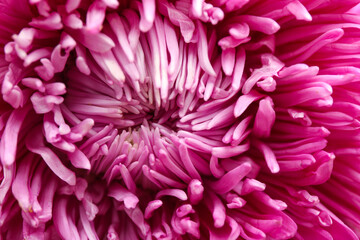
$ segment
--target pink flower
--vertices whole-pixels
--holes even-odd
[[[1,89],[0,110],[0,239],[235,239],[360,239],[360,168],[357,163],[360,159],[360,60],[360,6],[357,0],[284,0],[280,1],[218,0],[158,0],[128,1],[106,0],[85,1],[77,0],[58,1],[42,0],[0,0],[0,77]]]

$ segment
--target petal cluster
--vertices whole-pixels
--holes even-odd
[[[0,239],[235,239],[360,239],[360,169],[357,164],[360,159],[360,84],[360,6],[357,0],[281,0],[173,0],[94,0],[0,0]]]

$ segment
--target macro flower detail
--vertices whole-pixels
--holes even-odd
[[[357,0],[310,1],[306,0],[141,0],[132,1],[104,0],[17,0],[0,0],[0,81],[1,85],[0,118],[0,239],[234,239],[360,239],[359,181],[360,171],[356,161],[360,159],[359,129],[360,125],[359,75],[360,6]]]

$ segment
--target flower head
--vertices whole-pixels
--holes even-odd
[[[280,239],[358,239],[360,235],[359,180],[359,130],[360,102],[358,97],[360,74],[359,56],[360,24],[358,0],[328,1],[287,0],[283,1],[215,0],[147,0],[139,1],[97,0],[93,1],[79,0],[55,1],[45,0],[0,0],[0,79],[1,87],[0,110],[0,239]]]

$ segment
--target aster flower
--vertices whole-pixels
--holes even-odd
[[[0,0],[0,81],[1,85],[0,114],[0,239],[293,239],[360,239],[359,157],[360,75],[359,53],[360,29],[359,1],[256,0],[187,0],[183,1],[155,0],[132,1],[102,0],[89,1],[81,0],[54,1],[46,0]]]

